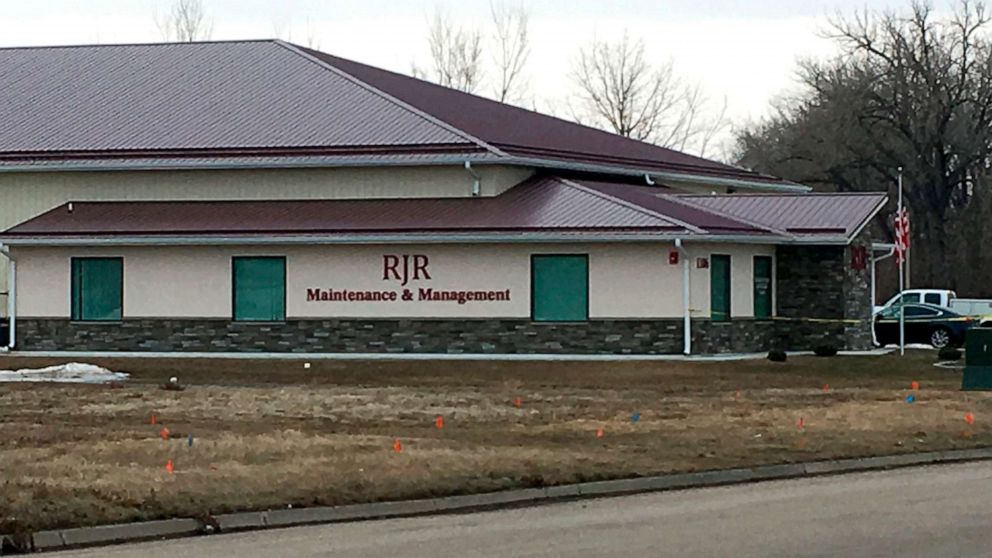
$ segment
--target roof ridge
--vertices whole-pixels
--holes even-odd
[[[0,51],[57,49],[78,48],[117,47],[145,47],[168,46],[189,46],[219,44],[273,43],[279,39],[267,38],[263,39],[224,39],[197,41],[164,41],[142,42],[104,43],[89,43],[34,45],[0,46]]]
[[[396,105],[427,121],[461,137],[499,156],[507,156],[507,154],[490,144],[460,129],[401,100],[339,68],[304,51],[296,45],[276,38],[272,42],[323,68],[336,74]]]
[[[550,176],[551,180],[556,180],[568,186],[582,191],[624,207],[658,218],[683,227],[688,230],[697,233],[706,233],[707,231],[700,227],[644,207],[634,203],[580,184],[571,180],[556,176]]]
[[[730,213],[708,207],[690,202],[675,194],[667,194],[661,193],[657,196],[667,199],[672,202],[681,204],[702,211],[719,216],[723,218],[745,224],[751,226],[776,234],[792,237],[795,236],[785,231],[751,220],[742,218]]]

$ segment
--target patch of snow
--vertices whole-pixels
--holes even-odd
[[[0,382],[43,382],[100,384],[128,380],[129,374],[120,372],[113,372],[105,368],[90,364],[72,362],[64,364],[35,369],[0,370]]]
[[[929,350],[933,351],[937,350],[931,345],[927,344],[909,343],[904,346],[908,350]],[[899,347],[897,343],[887,345],[886,348],[893,348],[897,350]]]

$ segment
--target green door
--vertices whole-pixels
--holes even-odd
[[[234,257],[233,262],[233,289],[234,321],[285,321],[285,289],[286,263],[284,257]]]
[[[731,263],[729,255],[711,255],[711,320],[716,321],[730,321],[731,293]]]
[[[123,258],[71,258],[71,319],[75,321],[118,321],[122,319],[123,294]]]
[[[772,298],[772,258],[768,256],[754,256],[754,318],[757,319],[769,319],[771,316]]]
[[[588,257],[584,255],[533,255],[532,260],[532,320],[537,321],[550,321],[561,322],[584,321],[588,319]]]

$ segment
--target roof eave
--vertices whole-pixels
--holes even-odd
[[[778,245],[782,244],[847,245],[851,240],[843,236],[831,236],[799,238],[789,238],[771,235],[726,234],[694,234],[690,232],[652,232],[606,233],[590,231],[586,233],[529,232],[523,233],[491,233],[357,234],[258,234],[180,235],[0,235],[0,244],[13,247],[133,246],[249,245],[344,244],[400,244],[523,243],[577,243],[668,242],[678,239],[694,242]]]
[[[854,229],[850,235],[850,241],[852,241],[860,235],[869,224],[885,206],[888,202],[888,198],[887,195],[883,195],[880,199],[862,222]]]
[[[101,157],[83,158],[46,163],[0,164],[0,173],[51,172],[179,171],[184,170],[242,170],[361,167],[434,166],[460,165],[467,161],[482,165],[508,165],[550,170],[559,170],[642,177],[649,176],[660,180],[709,186],[717,186],[773,192],[802,193],[809,192],[812,188],[790,182],[772,183],[764,181],[667,171],[649,167],[623,166],[595,163],[566,162],[557,160],[504,156],[488,152],[434,155],[427,161],[421,153],[406,155],[398,154],[386,161],[380,153],[374,156],[325,157],[301,155],[281,162],[260,154],[259,161],[227,161],[207,160],[201,157],[173,157],[157,160],[153,157],[122,161],[118,160],[100,164]]]
[[[737,178],[717,177],[709,175],[667,171],[649,167],[623,166],[594,163],[565,162],[556,160],[513,156],[503,162],[510,164],[555,170],[567,170],[585,172],[610,174],[624,176],[648,176],[666,181],[679,182],[709,186],[723,186],[736,188],[753,189],[772,192],[803,193],[812,191],[811,187],[786,181],[778,183],[771,183],[766,181]]]
[[[427,161],[421,153],[405,157],[400,155],[388,160],[383,160],[381,155],[366,157],[309,157],[309,161],[307,156],[301,156],[296,160],[288,159],[284,162],[268,160],[255,162],[249,161],[218,161],[195,157],[185,158],[173,158],[157,161],[153,158],[127,161],[116,161],[105,164],[94,163],[100,159],[83,159],[45,164],[32,163],[26,164],[0,164],[0,173],[47,172],[84,172],[228,170],[303,169],[324,168],[437,166],[460,165],[469,160],[475,164],[498,164],[502,162],[489,152],[470,153],[432,156]]]

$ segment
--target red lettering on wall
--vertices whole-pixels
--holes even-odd
[[[386,281],[391,280],[399,281],[401,286],[406,286],[410,281],[423,280],[430,280],[431,276],[428,270],[429,260],[428,255],[413,255],[406,254],[402,255],[383,255],[383,275],[382,280]],[[402,269],[399,268],[402,261]]]
[[[399,257],[395,255],[383,255],[383,281],[393,279],[403,281],[397,269],[399,262]]]
[[[431,277],[426,267],[429,265],[429,260],[427,255],[414,255],[414,280],[430,280]],[[420,276],[422,272],[424,276]]]

